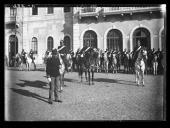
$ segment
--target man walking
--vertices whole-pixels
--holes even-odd
[[[52,50],[52,57],[47,59],[46,72],[48,78],[50,82],[49,83],[50,88],[49,91],[49,104],[50,104],[54,103],[52,101],[53,93],[54,91],[54,97],[56,102],[63,102],[59,99],[61,98],[59,91],[60,87],[59,78],[60,76],[59,69],[61,65],[60,61],[57,54],[57,49],[53,49],[55,50]]]

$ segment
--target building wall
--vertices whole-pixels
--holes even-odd
[[[75,39],[73,40],[76,42],[74,51],[76,51],[75,49],[84,47],[83,46],[83,37],[84,33],[88,30],[92,30],[96,32],[98,40],[98,48],[105,50],[107,46],[106,37],[108,32],[112,29],[116,29],[120,30],[123,36],[123,49],[133,50],[132,36],[134,31],[135,30],[140,27],[146,28],[146,29],[150,31],[151,39],[151,48],[153,48],[157,49],[159,46],[159,32],[162,26],[163,28],[164,24],[164,21],[162,16],[158,13],[151,13],[153,14],[147,13],[142,13],[144,14],[140,14],[124,15],[125,16],[119,15],[114,15],[103,17],[99,17],[98,20],[95,16],[93,17],[82,17],[80,20],[77,16],[74,20],[74,24],[73,25],[74,29],[73,34]]]
[[[52,14],[47,14],[47,8],[43,7],[39,8],[38,9],[38,15],[32,15],[32,8],[23,8],[23,15],[19,15],[18,16],[19,18],[23,17],[23,20],[21,21],[17,21],[21,24],[18,30],[19,32],[17,35],[19,42],[19,54],[23,48],[26,52],[29,52],[31,48],[31,44],[33,36],[34,37],[36,37],[38,41],[38,52],[35,56],[35,63],[38,64],[43,62],[42,58],[44,54],[47,49],[47,40],[50,35],[53,39],[54,48],[57,48],[60,44],[60,40],[64,38],[64,15],[63,8],[61,7],[55,7],[54,9],[54,13]],[[15,33],[10,31],[12,30],[7,29],[7,31],[5,28],[5,36],[6,42],[8,42],[9,38],[10,35]],[[6,43],[6,54],[8,54],[8,43]],[[8,12],[7,10],[5,13],[6,14],[9,16],[9,8],[7,8]],[[21,14],[21,11],[19,10],[17,11]],[[69,33],[71,36],[71,31]],[[69,27],[67,30],[70,29]],[[23,29],[23,33],[22,31]]]
[[[79,18],[79,13],[80,7],[75,7],[71,9],[71,12],[64,13],[63,7],[54,7],[54,14],[47,14],[47,8],[42,7],[38,9],[38,15],[32,15],[32,8],[17,8],[17,23],[19,24],[19,28],[17,29],[16,33],[18,40],[18,50],[20,54],[23,48],[26,52],[30,52],[31,47],[32,37],[36,37],[38,41],[38,54],[34,56],[37,58],[35,59],[37,64],[41,64],[43,62],[42,58],[44,54],[47,49],[47,39],[49,36],[53,36],[54,46],[56,49],[59,45],[60,40],[64,38],[64,36],[69,36],[71,39],[71,46],[74,52],[79,48],[83,48],[83,37],[84,33],[88,30],[92,30],[96,32],[97,36],[98,48],[105,50],[107,45],[106,38],[108,32],[112,29],[117,29],[121,31],[123,39],[123,49],[133,50],[132,37],[133,33],[136,29],[141,27],[145,28],[150,31],[151,39],[151,47],[156,49],[161,46],[160,42],[161,34],[160,34],[164,27],[164,19],[160,13],[133,13],[132,15],[128,14],[124,15],[112,15],[104,17],[103,16],[95,17],[96,16],[90,17],[85,17]],[[9,36],[13,34],[14,35],[16,31],[9,29],[5,29],[5,53],[8,57],[9,50],[8,52]],[[5,24],[10,20],[10,9],[5,7]]]

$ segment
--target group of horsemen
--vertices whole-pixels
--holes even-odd
[[[111,55],[115,54],[116,55],[117,65],[117,70],[120,70],[120,65],[128,65],[129,68],[126,70],[129,70],[134,67],[134,62],[136,61],[138,53],[143,47],[140,42],[138,39],[136,46],[132,52],[128,51],[126,51],[126,49],[122,52],[114,50],[114,51],[107,50],[104,52],[100,51],[102,52],[100,58],[100,66],[101,68],[104,60],[104,53],[108,52],[107,53],[109,56],[109,54]],[[62,58],[65,65],[66,71],[68,71],[67,67],[68,67],[69,64],[67,60],[66,59],[66,55],[69,53],[71,55],[72,61],[72,67],[73,71],[77,71],[76,70],[77,63],[76,58],[78,54],[82,56],[89,52],[89,51],[93,49],[93,48],[89,46],[89,42],[87,42],[85,46],[80,50],[79,48],[76,53],[70,50],[70,52],[64,44],[64,42],[62,39],[60,42],[60,46],[58,46],[57,52],[60,53],[61,57]],[[158,69],[160,73],[162,69],[161,59],[162,61],[163,57],[162,51],[159,50],[159,48],[156,52],[153,47],[153,50],[149,49],[148,51],[147,49],[148,59],[146,62],[147,66],[150,67],[150,72],[152,72],[152,64],[154,61],[158,61]],[[26,59],[25,55],[26,53],[23,48],[21,54],[21,58],[23,59],[23,63],[26,63]],[[34,53],[32,49],[31,49],[29,53],[30,58],[31,58],[33,63],[35,64],[34,61]],[[109,57],[108,56],[109,66],[110,68],[111,62],[111,61]],[[46,51],[46,56],[48,56],[50,52],[51,51]],[[154,55],[158,56],[157,57],[157,60],[154,59]],[[100,52],[99,49],[98,52]]]
[[[130,69],[133,73],[134,64],[137,58],[138,54],[141,49],[145,49],[147,50],[147,60],[145,60],[145,63],[148,68],[150,73],[153,73],[153,62],[157,61],[158,63],[158,69],[160,74],[163,69],[163,66],[161,60],[162,62],[163,56],[162,50],[161,52],[159,49],[159,47],[157,51],[155,51],[153,47],[152,51],[151,49],[147,49],[145,47],[141,46],[141,43],[138,39],[136,46],[132,52],[128,51],[126,51],[126,49],[122,52],[115,50],[107,50],[104,52],[101,50],[94,48],[90,47],[89,43],[88,41],[82,49],[78,49],[76,53],[75,53],[72,51],[68,51],[67,47],[65,46],[63,41],[60,42],[60,45],[57,50],[60,54],[63,60],[65,65],[66,71],[68,70],[67,68],[69,64],[66,58],[66,55],[69,54],[71,55],[72,63],[72,70],[75,71],[76,71],[78,67],[77,66],[77,55],[79,55],[82,57],[87,53],[92,50],[94,50],[98,52],[99,55],[101,52],[100,61],[100,68],[104,67],[103,66],[104,56],[105,53],[107,53],[107,57],[109,62],[109,66],[108,64],[109,69],[111,68],[112,62],[110,58],[109,59],[109,54],[111,55],[115,54],[116,59],[117,63],[117,70],[120,70],[120,66],[123,65],[124,65],[124,68],[126,64],[128,67],[127,72],[130,72]],[[47,54],[49,54],[48,50],[46,53]],[[156,60],[154,56],[158,57],[157,58]]]

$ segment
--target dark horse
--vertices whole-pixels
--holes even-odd
[[[77,63],[79,75],[81,78],[81,83],[82,81],[82,76],[84,71],[85,73],[86,81],[88,81],[90,86],[91,82],[91,77],[92,79],[92,84],[94,84],[94,73],[97,63],[96,65],[96,60],[98,56],[98,52],[92,48],[90,50],[83,55],[79,55],[78,53],[77,58]],[[87,72],[88,74],[88,79],[87,76]]]

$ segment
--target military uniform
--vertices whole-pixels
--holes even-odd
[[[134,62],[135,62],[138,56],[139,52],[142,47],[140,45],[139,47],[135,47],[133,54],[133,56]]]
[[[67,67],[68,63],[66,59],[66,55],[68,52],[68,51],[67,47],[63,45],[64,46],[58,46],[58,52],[60,53],[61,57],[62,58],[65,65],[66,71],[68,71],[67,69],[68,65]]]
[[[92,49],[91,47],[85,46],[80,50],[79,54],[81,54],[86,53]]]
[[[26,59],[25,56],[26,52],[23,50],[22,49],[21,56],[23,60],[23,63],[26,63]]]

